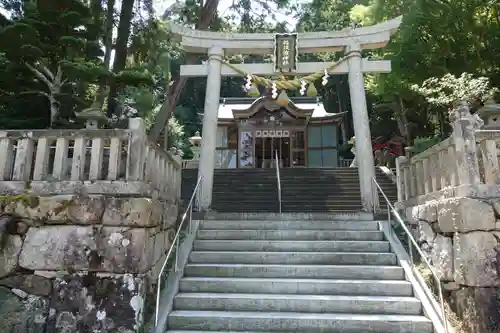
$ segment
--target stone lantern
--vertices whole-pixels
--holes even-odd
[[[486,102],[484,106],[478,110],[479,116],[483,119],[485,123],[482,129],[489,130],[500,130],[500,104],[491,99]]]
[[[108,119],[104,113],[102,112],[100,108],[96,108],[90,107],[76,114],[76,118],[82,119],[86,121],[86,128],[89,129],[98,129],[99,123],[102,122],[108,123]]]
[[[193,152],[194,156],[193,155],[193,160],[199,160],[200,158],[200,154],[202,137],[200,135],[199,131],[196,131],[195,135],[189,138],[189,140],[192,146],[191,148]]]

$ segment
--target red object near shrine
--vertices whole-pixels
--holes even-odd
[[[381,142],[380,138],[375,139],[372,141],[373,153],[375,154],[376,151],[381,150],[386,150],[392,155],[396,157],[403,156],[404,154],[404,146],[403,141],[404,139],[400,137],[395,137],[390,140],[385,142]]]

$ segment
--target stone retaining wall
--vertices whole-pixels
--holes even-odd
[[[112,332],[129,333],[136,332],[142,324],[146,297],[163,262],[174,233],[177,216],[177,201],[143,197],[92,195],[81,196],[63,195],[43,197],[26,194],[0,197],[0,272],[0,332],[19,333],[51,332],[56,333],[88,332],[97,333]]]
[[[474,333],[499,333],[500,327],[500,199],[484,198],[455,197],[434,200],[418,205],[406,208],[406,214],[413,229],[416,239],[434,266],[442,281],[446,295],[451,305],[467,326],[467,332]]]

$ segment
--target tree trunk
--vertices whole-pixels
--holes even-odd
[[[114,12],[115,0],[108,0],[107,3],[106,22],[106,26],[103,39],[105,50],[104,61],[104,65],[106,69],[110,68],[111,53],[113,49],[113,38],[114,16]]]
[[[168,94],[169,98],[164,101],[160,110],[156,115],[154,124],[149,136],[152,140],[157,141],[166,126],[168,120],[174,111],[181,92],[183,89],[187,81],[187,77],[180,77],[178,81],[174,82],[171,86]],[[195,26],[197,30],[208,30],[210,27],[217,12],[217,8],[220,0],[207,0],[203,7],[198,21]],[[193,54],[188,54],[186,58],[186,64],[194,64],[197,57]]]
[[[113,73],[117,74],[125,68],[128,48],[127,47],[130,34],[131,23],[133,15],[134,0],[123,0],[121,10],[115,49],[115,55],[113,65]],[[115,113],[117,104],[115,99],[118,94],[118,85],[115,79],[110,81],[110,91],[108,97],[108,107],[107,114],[109,117]]]
[[[111,55],[113,48],[113,37],[114,15],[114,10],[115,0],[108,0],[107,3],[106,20],[106,24],[103,37],[104,51],[104,58],[103,62],[106,69],[109,70],[110,68]],[[100,82],[98,91],[96,95],[95,106],[102,109],[107,93],[108,80],[104,77]]]
[[[406,146],[411,144],[411,134],[409,128],[408,120],[406,114],[406,110],[404,106],[404,102],[400,96],[397,96],[397,100],[395,104],[395,115],[400,133],[404,137],[406,142],[405,141]]]

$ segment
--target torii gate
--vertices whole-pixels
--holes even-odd
[[[186,52],[208,54],[209,58],[205,65],[181,65],[180,76],[197,77],[207,76],[206,94],[204,108],[202,143],[198,177],[202,177],[200,192],[198,198],[201,210],[208,210],[211,204],[216,148],[217,118],[219,105],[221,81],[221,76],[241,76],[236,70],[257,75],[275,76],[282,75],[306,75],[328,69],[332,64],[324,62],[311,62],[297,63],[293,61],[298,53],[336,52],[345,51],[349,53],[348,59],[332,70],[330,74],[348,74],[352,110],[360,181],[361,199],[365,211],[373,212],[375,199],[372,180],[375,175],[371,139],[364,84],[363,73],[369,72],[380,73],[387,73],[391,71],[391,62],[382,60],[374,61],[362,58],[361,53],[362,49],[374,49],[386,46],[391,36],[399,27],[403,16],[379,24],[360,28],[352,28],[330,32],[313,32],[293,34],[295,44],[286,55],[290,61],[277,65],[272,63],[252,64],[235,64],[230,67],[224,66],[220,60],[225,56],[236,54],[271,54],[283,46],[277,43],[284,42],[271,33],[226,33],[195,30],[170,23],[171,32],[181,39],[181,44]]]

